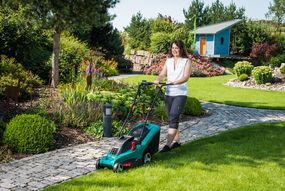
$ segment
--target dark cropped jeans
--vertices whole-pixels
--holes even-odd
[[[187,96],[167,96],[166,94],[165,99],[165,101],[168,114],[169,124],[169,128],[171,128],[178,129],[179,123],[179,118],[181,113],[182,113],[184,106],[185,105],[187,100]]]

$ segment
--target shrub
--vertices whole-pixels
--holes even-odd
[[[25,112],[25,114],[36,114],[41,116],[42,117],[43,117],[47,119],[48,117],[48,112],[42,107],[39,106],[35,107],[29,107]]]
[[[2,141],[2,137],[6,126],[6,123],[2,121],[1,117],[0,120],[0,145]]]
[[[171,40],[171,35],[167,33],[163,32],[156,32],[158,33],[154,33],[151,37],[151,45],[150,49],[152,53],[167,53],[169,49],[169,47]]]
[[[0,54],[6,55],[9,57],[13,57],[27,69],[32,71],[32,73],[39,76],[43,79],[48,79],[50,67],[46,62],[52,54],[52,38],[48,38],[48,33],[40,23],[43,21],[38,20],[28,21],[24,15],[29,8],[25,7],[20,7],[16,10],[6,9],[7,6],[1,6],[0,21]]]
[[[285,63],[285,54],[280,54],[276,56],[271,58],[269,62],[269,65],[272,65],[274,67],[280,67],[281,63]]]
[[[201,105],[199,101],[195,98],[191,97],[187,97],[186,105],[185,105],[184,109],[183,114],[188,115],[195,116],[199,116],[201,115],[203,110]]]
[[[248,80],[248,75],[246,74],[242,74],[237,78],[241,81],[245,81]]]
[[[56,128],[54,124],[46,119],[38,115],[22,114],[23,115],[18,115],[11,120],[7,126],[3,136],[3,142],[8,145],[11,150],[22,153],[38,153],[45,152],[53,148],[54,144],[53,133],[55,132]]]
[[[246,61],[240,61],[236,63],[233,69],[234,69],[234,71],[238,78],[241,74],[247,74],[249,77],[251,74],[251,72],[254,67],[253,66],[250,62]]]
[[[285,65],[282,65],[284,66],[280,68],[280,72],[285,75]]]
[[[250,54],[251,57],[256,58],[261,61],[267,61],[278,52],[279,46],[278,48],[278,44],[260,43],[253,43],[252,48],[252,50]]]
[[[154,108],[154,115],[160,119],[160,120],[165,121],[168,119],[167,113],[166,110],[166,106],[164,101],[160,101],[158,105]]]
[[[109,60],[106,60],[102,58],[98,60],[95,67],[105,75],[107,76],[111,76],[118,75],[118,71],[117,68],[118,62],[114,59],[113,58]]]
[[[28,98],[31,90],[28,86],[29,84],[34,86],[38,86],[42,84],[42,80],[40,80],[38,76],[26,70],[21,64],[16,62],[15,58],[9,58],[5,55],[1,55],[0,58],[0,97],[3,97],[6,86],[17,86],[18,80],[20,80],[20,99],[24,99]]]
[[[85,102],[80,102],[74,103],[70,102],[69,104],[65,103],[59,103],[61,104],[54,106],[57,110],[57,112],[56,113],[59,119],[58,120],[64,125],[70,127],[76,128],[80,128],[82,129],[90,125],[91,123],[100,119],[102,119],[102,106],[96,102],[92,101],[88,102],[87,101]]]
[[[272,69],[270,67],[266,66],[257,66],[259,67],[255,67],[252,71],[252,73],[257,84],[263,84],[271,82],[272,78]]]
[[[86,44],[82,42],[76,38],[68,34],[64,33],[61,37],[60,51],[59,56],[59,73],[60,77],[59,78],[61,83],[68,83],[72,82],[76,79],[77,75],[77,71],[81,62],[84,58],[88,57],[89,50]],[[52,57],[50,57],[49,61],[48,61],[51,66],[52,61]]]

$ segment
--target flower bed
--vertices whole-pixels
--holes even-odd
[[[190,59],[192,62],[192,72],[191,76],[198,77],[205,77],[216,76],[225,74],[225,68],[221,67],[217,65],[212,64],[209,59],[196,55],[190,55]],[[162,69],[166,60],[166,55],[160,57],[163,59],[159,59],[159,61],[155,64],[151,66],[144,69],[144,74],[153,75],[158,75],[159,73]]]

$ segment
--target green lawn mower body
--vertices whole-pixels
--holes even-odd
[[[115,143],[105,156],[97,160],[96,165],[97,169],[106,167],[113,170],[115,172],[119,172],[123,171],[123,169],[136,166],[150,162],[153,154],[157,152],[159,148],[160,136],[160,126],[156,124],[152,123],[148,123],[148,118],[158,96],[162,91],[162,86],[170,84],[160,83],[160,86],[156,87],[157,92],[153,95],[155,95],[142,123],[139,123],[130,129],[128,135],[119,136]],[[120,132],[122,132],[122,130],[125,126],[135,105],[137,100],[140,96],[141,92],[141,88],[147,86],[154,85],[154,83],[150,82],[143,81],[138,87],[138,89],[131,106],[129,112],[123,125]]]
[[[112,147],[107,154],[97,161],[96,168],[106,168],[113,169],[114,172],[120,172],[124,170],[122,169],[138,166],[150,162],[152,155],[156,153],[159,149],[160,131],[160,126],[152,123],[141,123],[134,126],[130,131],[128,135],[121,136]]]

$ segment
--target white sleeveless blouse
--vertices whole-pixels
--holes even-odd
[[[167,68],[167,80],[173,82],[178,80],[182,78],[183,76],[184,71],[188,58],[179,58],[177,61],[176,68],[174,68],[174,58],[168,58],[165,63]],[[170,85],[166,87],[166,90],[165,95],[172,96],[176,96],[183,95],[187,96],[188,95],[188,91],[187,82],[185,82],[185,83],[177,85]]]

